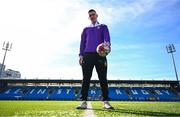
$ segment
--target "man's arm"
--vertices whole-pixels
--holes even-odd
[[[86,42],[86,38],[85,29],[84,29],[81,35],[80,49],[79,56],[79,57],[83,56]]]
[[[80,49],[79,56],[79,64],[82,65],[83,59],[84,51],[86,44],[86,36],[85,29],[84,29],[81,35]]]
[[[110,36],[108,28],[105,24],[104,26],[103,34],[104,36],[104,42],[108,43],[110,47],[111,43],[110,40]]]

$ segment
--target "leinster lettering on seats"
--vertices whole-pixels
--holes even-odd
[[[48,93],[48,90],[50,89],[46,88],[29,88],[29,90],[27,94],[43,94]],[[70,88],[56,88],[55,90],[54,88],[54,93],[57,94],[68,94],[66,95],[73,93],[74,93],[74,89]],[[143,89],[130,89],[128,90],[129,92],[130,90],[131,94],[136,95],[142,94],[144,95],[148,95],[151,93],[147,90]],[[23,92],[23,89],[21,88],[17,88],[15,89],[11,88],[7,90],[3,93],[5,94],[9,94],[11,93],[15,94],[19,94]],[[170,95],[170,92],[168,90],[164,89],[158,90],[160,89],[157,89],[153,90],[155,94],[160,95]],[[115,88],[115,90],[111,90],[117,95],[122,95],[127,93],[124,90],[124,89]],[[98,91],[99,93],[99,90],[91,90],[93,89],[89,90],[90,92],[90,94],[97,94]]]
[[[143,89],[141,90],[133,89],[128,90],[131,91],[132,94],[135,95],[141,94],[145,95],[149,95],[150,94],[147,90]],[[167,90],[154,90],[157,95],[161,95],[165,94],[170,95],[169,91]],[[119,95],[123,94],[123,92],[122,94],[123,90],[119,89],[116,89],[115,92],[118,96]],[[124,92],[124,93],[125,93],[126,92]]]

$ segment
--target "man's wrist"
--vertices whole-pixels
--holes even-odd
[[[108,46],[111,47],[111,43],[109,42],[105,42],[107,41],[103,42]]]
[[[78,58],[83,59],[83,56],[81,55],[78,56],[80,57]]]

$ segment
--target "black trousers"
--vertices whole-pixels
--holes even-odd
[[[94,66],[95,66],[98,76],[100,83],[102,95],[102,99],[100,99],[104,101],[109,99],[108,96],[108,91],[107,74],[107,61],[106,57],[102,57],[97,54],[99,53],[92,53],[88,52],[90,53],[85,53],[85,55],[83,57],[83,62],[82,66],[83,78],[81,91],[81,95],[80,99],[83,100],[87,100],[88,93],[90,82],[90,78],[91,80],[92,73]]]

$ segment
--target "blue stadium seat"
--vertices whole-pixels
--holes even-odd
[[[50,87],[44,86],[9,86],[4,89],[0,91],[0,100],[78,100],[80,96],[80,93],[81,87],[73,86],[48,86]],[[170,88],[160,87],[109,87],[109,96],[111,100],[118,101],[167,101],[180,101],[180,95],[179,95],[171,89]],[[88,99],[91,100],[99,100],[101,95],[101,91],[99,87],[90,87],[89,91],[88,92]]]

